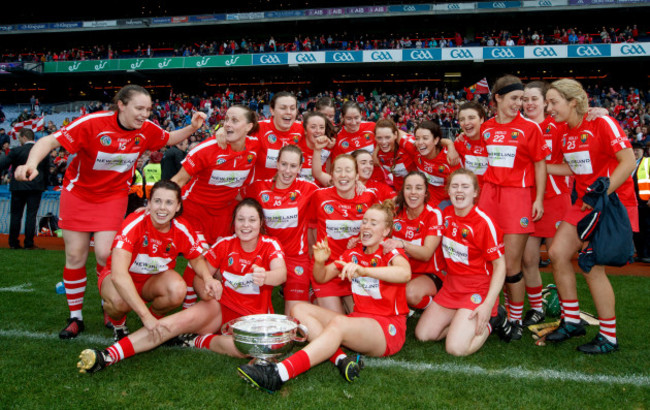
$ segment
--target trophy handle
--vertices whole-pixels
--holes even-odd
[[[225,336],[232,336],[232,324],[234,324],[234,321],[237,321],[237,319],[230,321],[222,325],[221,330],[221,334]]]
[[[305,325],[299,324],[298,325],[296,331],[296,333],[292,338],[293,341],[298,342],[303,342],[307,341],[308,335],[308,330]],[[298,331],[299,331],[304,335],[301,337],[297,335]]]

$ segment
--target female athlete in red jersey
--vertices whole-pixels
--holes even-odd
[[[325,115],[318,112],[313,111],[305,114],[302,122],[304,130],[304,137],[298,145],[302,151],[304,159],[300,173],[300,177],[315,183],[321,186],[329,186],[331,176],[326,172],[330,166],[330,151],[327,147],[335,140],[335,130]],[[321,179],[315,177],[312,170],[313,162],[312,160],[315,154],[318,155],[317,161],[322,165],[318,168],[322,170]]]
[[[415,161],[416,168],[426,176],[429,184],[429,204],[434,207],[439,207],[442,209],[449,205],[449,196],[445,189],[446,180],[450,173],[456,169],[460,168],[460,164],[452,165],[448,158],[448,149],[443,147],[441,130],[439,124],[426,120],[417,125],[414,131],[415,139],[415,146],[417,150]]]
[[[588,106],[588,96],[576,80],[562,79],[552,83],[546,95],[548,110],[557,123],[567,122],[561,126],[561,144],[557,147],[565,159],[563,164],[548,164],[549,173],[556,175],[574,175],[578,200],[567,212],[559,226],[549,252],[555,280],[563,309],[563,318],[559,328],[545,337],[547,341],[560,342],[575,336],[585,335],[586,331],[580,320],[575,274],[571,260],[584,245],[578,235],[576,225],[591,210],[582,200],[588,187],[600,177],[608,177],[610,183],[607,193],[617,193],[622,203],[626,206],[633,230],[638,230],[637,204],[631,176],[636,164],[629,140],[615,119],[607,116],[590,121],[586,117]],[[588,274],[583,274],[592,295],[600,321],[600,331],[591,342],[578,347],[579,351],[592,354],[608,353],[619,349],[616,332],[615,295],[603,265],[593,267]]]
[[[440,210],[427,204],[429,195],[426,176],[419,171],[415,170],[409,172],[396,199],[396,215],[394,220],[392,237],[385,240],[383,244],[384,250],[389,251],[396,248],[401,248],[409,257],[412,273],[412,279],[407,283],[406,290],[407,301],[410,306],[416,309],[424,309],[429,306],[435,294],[442,288],[444,277],[442,271],[441,253],[438,251],[442,233],[442,215]]]
[[[337,133],[336,144],[332,151],[332,157],[335,158],[341,154],[350,153],[358,149],[364,149],[372,153],[375,147],[375,138],[374,133],[375,123],[362,120],[361,107],[355,102],[350,100],[344,103],[341,109],[342,123],[342,129]]]
[[[482,210],[474,205],[479,189],[477,178],[470,170],[459,169],[449,176],[448,190],[453,207],[446,208],[443,212],[444,223],[442,245],[447,271],[447,275],[444,286],[436,295],[430,307],[426,309],[418,322],[415,332],[417,338],[421,341],[446,339],[446,352],[456,356],[465,356],[476,352],[484,343],[492,330],[492,326],[508,325],[505,316],[498,316],[498,306],[499,294],[503,286],[505,277],[505,258],[502,232]]]
[[[108,259],[107,264],[98,279],[98,287],[104,303],[104,309],[113,325],[114,339],[118,341],[129,333],[126,327],[126,314],[132,310],[138,314],[145,328],[152,332],[156,332],[161,317],[168,312],[180,306],[185,298],[186,288],[184,280],[174,269],[177,257],[181,254],[193,263],[206,286],[206,292],[211,296],[221,292],[221,286],[210,274],[202,252],[201,244],[191,226],[181,217],[182,211],[181,188],[176,184],[166,179],[156,183],[152,188],[146,210],[136,212],[129,215],[123,224],[120,232],[114,239],[112,252]],[[145,304],[151,302],[150,308]]]
[[[182,163],[182,169],[171,179],[183,188],[183,201],[185,216],[196,231],[205,248],[215,243],[217,239],[231,234],[230,226],[224,221],[234,208],[241,188],[253,180],[253,169],[258,158],[259,144],[257,139],[248,135],[256,132],[258,124],[255,113],[247,107],[234,105],[227,110],[222,127],[226,143],[225,148],[221,147],[217,136],[210,137],[191,150]],[[188,287],[185,308],[196,302],[196,295],[192,286],[194,278],[191,264],[188,264],[183,275]]]
[[[261,147],[258,154],[259,159],[255,166],[255,180],[261,180],[271,179],[275,174],[278,152],[284,146],[290,144],[299,144],[303,135],[303,128],[301,123],[296,121],[298,112],[296,96],[289,92],[284,91],[273,94],[270,103],[271,118],[259,122],[259,129],[251,135],[258,138]]]
[[[535,232],[528,237],[523,257],[522,268],[524,276],[526,291],[531,309],[525,315],[522,322],[523,327],[543,322],[545,318],[542,303],[542,281],[539,269],[540,255],[540,249],[543,239],[545,240],[546,248],[550,248],[557,228],[571,204],[570,193],[571,189],[570,178],[548,174],[547,179],[543,205],[544,213],[541,219],[535,222]],[[561,135],[557,132],[558,127],[552,117],[546,115],[544,98],[548,84],[541,81],[533,81],[525,85],[523,99],[523,111],[526,117],[534,121],[540,125],[546,144],[552,152],[546,159],[547,164],[561,164],[563,160],[558,148],[561,142]]]
[[[375,138],[378,149],[377,150],[378,167],[375,175],[378,173],[384,177],[380,179],[390,185],[397,191],[401,190],[404,179],[409,172],[415,169],[414,159],[416,154],[416,150],[413,143],[414,137],[410,135],[400,135],[400,131],[392,120],[388,119],[381,119],[376,122],[375,129]],[[402,141],[408,141],[411,143],[399,143]]]
[[[26,164],[17,168],[15,175],[17,180],[32,180],[37,176],[37,164],[55,148],[62,146],[70,153],[76,154],[66,169],[60,201],[59,225],[63,230],[65,246],[65,263],[63,278],[70,315],[68,323],[59,335],[62,339],[75,338],[84,328],[82,310],[87,280],[86,264],[92,235],[98,274],[102,270],[110,253],[114,236],[119,229],[126,213],[127,198],[137,159],[146,150],[156,151],[166,145],[172,146],[187,138],[203,125],[206,115],[200,112],[193,113],[191,125],[169,133],[147,119],[151,116],[152,103],[149,92],[141,86],[129,85],[122,88],[115,96],[113,110],[93,113],[80,118],[56,132],[39,140],[31,151]]]
[[[322,188],[313,194],[311,207],[317,224],[317,240],[322,241],[327,238],[334,255],[340,255],[346,249],[349,239],[358,235],[364,213],[373,204],[377,202],[377,197],[374,190],[365,190],[361,193],[357,192],[358,171],[355,159],[351,155],[343,154],[335,159],[332,165],[332,187]],[[326,283],[319,283],[312,280],[312,287],[318,300],[319,305],[343,314],[345,312],[342,298],[351,296],[349,287],[340,278],[334,278]],[[348,311],[352,309],[347,305]],[[352,301],[346,300],[346,304]]]
[[[454,145],[464,168],[470,170],[477,176],[480,188],[482,185],[483,177],[488,165],[488,156],[486,148],[481,138],[481,134],[480,130],[486,116],[485,110],[481,104],[472,101],[464,103],[459,107],[458,116],[459,124],[463,132],[454,140]]]
[[[546,180],[546,170],[545,159],[549,152],[544,141],[539,125],[533,121],[523,117],[520,112],[523,94],[523,85],[520,79],[511,75],[506,75],[495,81],[493,99],[497,109],[496,116],[482,124],[481,133],[488,155],[488,168],[484,175],[483,190],[479,199],[479,207],[488,214],[504,233],[506,265],[506,283],[509,320],[515,324],[513,339],[521,338],[522,329],[521,325],[525,294],[525,286],[521,269],[523,253],[529,233],[534,232],[534,222],[539,220],[544,213],[543,202]]]
[[[366,188],[375,190],[379,202],[382,202],[387,199],[394,199],[397,194],[394,189],[382,180],[377,180],[372,178],[373,172],[379,168],[374,165],[372,153],[362,149],[353,151],[352,155],[355,159],[357,163],[359,182],[363,184]]]
[[[232,336],[215,334],[223,324],[242,316],[254,314],[272,313],[271,293],[274,286],[282,285],[286,278],[286,269],[282,250],[278,242],[274,239],[263,234],[264,228],[264,215],[262,207],[253,198],[246,198],[240,202],[234,210],[233,221],[234,235],[219,240],[208,252],[206,256],[210,271],[222,280],[223,291],[205,295],[195,304],[189,308],[159,320],[157,331],[152,333],[145,328],[140,329],[107,348],[102,350],[88,349],[82,351],[77,366],[81,372],[93,373],[138,353],[150,350],[176,336],[187,334],[183,339],[188,346],[209,349],[218,353],[241,357],[241,353],[236,349]],[[205,288],[202,278],[196,277],[197,290]]]
[[[312,263],[309,257],[308,231],[310,214],[309,209],[311,195],[318,189],[318,185],[298,177],[303,159],[301,149],[294,145],[287,145],[280,149],[277,163],[278,170],[274,179],[263,181],[257,181],[243,191],[243,196],[256,199],[261,205],[264,211],[267,234],[277,239],[282,244],[287,268],[287,279],[283,288],[285,304],[285,313],[289,314],[290,310],[297,302],[309,300],[311,269]]]
[[[346,250],[342,255],[334,256],[326,241],[319,242],[314,248],[314,276],[320,282],[326,282],[336,277],[343,278],[351,288],[355,302],[354,312],[346,316],[318,306],[302,303],[293,308],[293,315],[308,328],[310,343],[303,349],[279,363],[266,366],[248,364],[237,367],[241,376],[256,387],[269,392],[276,391],[288,380],[329,359],[338,367],[343,377],[348,381],[352,381],[359,376],[360,362],[344,354],[343,346],[361,354],[377,357],[393,355],[401,349],[405,340],[407,307],[405,293],[405,283],[410,279],[411,273],[410,267],[402,251],[396,249],[385,254],[380,243],[390,235],[393,219],[392,201],[387,204],[375,204],[364,213],[361,231],[361,242],[353,249]],[[335,261],[326,265],[329,260]]]

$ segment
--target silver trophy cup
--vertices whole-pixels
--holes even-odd
[[[289,353],[293,347],[293,342],[306,342],[308,330],[295,319],[288,316],[276,314],[259,314],[240,317],[223,325],[221,331],[223,335],[232,335],[236,347],[242,354],[254,357],[254,362],[261,364],[276,361],[278,357]],[[303,336],[298,336],[299,331]]]

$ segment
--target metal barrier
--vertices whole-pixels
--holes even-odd
[[[38,226],[40,219],[50,213],[58,217],[59,213],[59,204],[60,192],[56,191],[44,191],[41,200],[37,216],[37,221],[36,226]],[[11,192],[6,190],[0,190],[0,234],[7,234],[9,233],[11,201]],[[23,213],[23,222],[21,225],[21,234],[24,233],[24,222],[25,216]]]

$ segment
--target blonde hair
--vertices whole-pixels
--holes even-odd
[[[480,186],[478,180],[478,178],[474,172],[468,169],[464,168],[459,168],[451,173],[448,177],[446,182],[445,191],[449,193],[451,183],[453,178],[458,175],[467,175],[471,180],[474,188],[476,192],[478,198],[478,194],[480,191]]]
[[[582,116],[587,113],[589,106],[588,97],[581,84],[575,80],[566,78],[564,79],[557,80],[550,84],[549,90],[552,89],[556,90],[565,100],[569,101],[575,100],[576,102],[575,110],[578,115]]]
[[[385,215],[385,219],[386,227],[389,228],[389,237],[392,233],[393,225],[396,207],[394,201],[391,199],[387,199],[380,203],[376,203],[370,206],[367,210],[377,210],[383,212]]]

